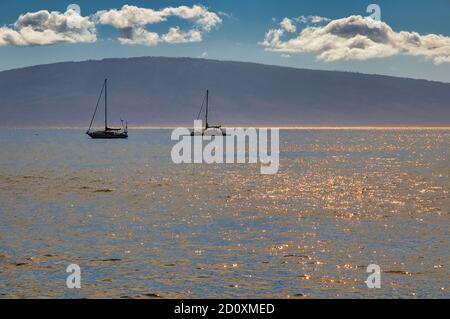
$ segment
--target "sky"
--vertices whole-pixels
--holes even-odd
[[[417,1],[391,0],[317,0],[313,1],[291,0],[200,0],[196,1],[116,0],[70,0],[39,0],[19,1],[1,0],[0,5],[0,71],[33,65],[67,61],[78,61],[118,57],[152,56],[191,57],[252,62],[301,68],[346,71],[425,79],[450,82],[450,0]],[[376,4],[375,11],[367,12],[370,4]]]

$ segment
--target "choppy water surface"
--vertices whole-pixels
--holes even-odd
[[[422,297],[449,298],[450,195],[449,130],[298,130],[281,132],[281,165],[279,175],[263,176],[256,165],[173,165],[170,158],[170,131],[158,130],[133,131],[129,141],[91,141],[79,130],[4,130],[0,130],[0,298],[30,297],[199,298],[226,297],[326,298],[341,297]],[[66,266],[78,263],[82,270],[82,289],[75,291],[65,288]],[[379,264],[382,269],[382,290],[368,290],[365,284],[367,264]]]

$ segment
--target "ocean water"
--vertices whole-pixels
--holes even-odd
[[[280,169],[277,175],[261,175],[257,165],[174,165],[169,155],[173,144],[169,130],[132,130],[129,140],[106,141],[89,139],[81,129],[0,129],[0,298],[225,298],[382,298],[449,298],[450,196],[450,129],[373,129],[285,130],[280,133]],[[66,266],[77,263],[81,268],[81,289],[66,289]],[[365,283],[368,264],[378,264],[382,271],[380,289],[368,289]]]

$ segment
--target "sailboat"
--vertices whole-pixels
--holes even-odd
[[[209,125],[208,119],[209,111],[209,90],[207,90],[205,99],[203,101],[201,108],[197,117],[197,120],[199,120],[206,100],[206,110],[205,127],[201,129],[203,130],[200,132],[195,131],[191,132],[191,136],[201,135],[203,136],[207,135],[209,136],[213,136],[217,135],[226,136],[226,133],[224,129],[222,129],[222,126],[213,126]]]
[[[124,126],[124,122],[125,121],[121,120],[122,124],[122,128],[112,128],[108,127],[108,114],[107,101],[108,103],[107,95],[108,79],[105,79],[102,88],[99,98],[97,102],[91,122],[89,128],[86,133],[88,135],[94,139],[128,139],[128,122]],[[104,97],[105,119],[105,126],[104,130],[91,132],[91,130],[102,96],[104,92],[105,99]]]

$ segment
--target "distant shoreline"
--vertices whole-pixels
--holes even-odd
[[[286,126],[264,125],[238,125],[234,126],[225,126],[222,128],[248,128],[252,127],[259,128],[277,128],[281,130],[450,130],[450,126]],[[0,127],[0,129],[6,129],[43,130],[47,129],[64,130],[86,130],[86,127],[68,126],[59,126],[37,127]],[[130,130],[171,130],[182,127],[187,127],[189,126],[138,126],[134,127],[130,126]]]

